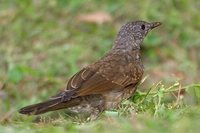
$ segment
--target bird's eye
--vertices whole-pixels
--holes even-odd
[[[143,23],[141,26],[142,31],[143,30],[145,30],[145,25]]]

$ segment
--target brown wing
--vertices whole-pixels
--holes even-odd
[[[91,77],[86,80],[85,81],[82,85],[77,91],[77,95],[80,96],[88,95],[93,94],[101,94],[111,90],[118,90],[123,88],[124,86],[120,84],[118,84],[113,81],[108,79],[104,76],[99,73],[95,72],[97,73],[94,73]]]
[[[126,80],[125,82],[120,84],[107,78],[99,73],[94,71],[89,68],[84,68],[73,76],[69,81],[67,85],[66,91],[62,92],[59,94],[53,97],[54,98],[56,98],[63,97],[63,101],[70,100],[71,98],[75,98],[75,97],[88,95],[95,94],[102,94],[112,90],[114,90],[118,91],[124,88],[127,84]]]
[[[118,90],[119,89],[123,87],[123,85],[115,83],[114,81],[108,79],[104,76],[97,72],[96,72],[90,68],[85,68],[73,76],[69,81],[67,86],[67,90],[75,90],[76,96],[81,96],[93,94],[98,94],[105,93],[107,91],[114,89]]]

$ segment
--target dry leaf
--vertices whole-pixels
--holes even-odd
[[[78,20],[82,22],[86,22],[91,23],[101,24],[107,22],[111,22],[112,20],[112,19],[111,15],[105,12],[101,11],[97,12],[95,12],[87,14],[82,14],[77,17]]]

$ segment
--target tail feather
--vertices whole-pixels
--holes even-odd
[[[78,105],[80,103],[80,99],[78,98],[72,99],[68,101],[64,102],[63,101],[62,103],[60,98],[56,99],[51,99],[47,101],[36,104],[30,105],[20,109],[19,112],[19,113],[29,115],[36,115],[41,114],[47,112],[56,110],[70,107]]]

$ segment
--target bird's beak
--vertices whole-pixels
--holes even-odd
[[[153,22],[151,23],[150,24],[150,28],[152,29],[161,25],[163,23],[159,22]]]

